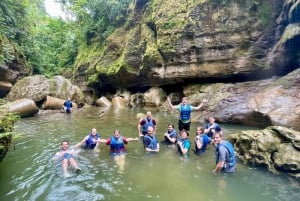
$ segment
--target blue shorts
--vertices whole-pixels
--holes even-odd
[[[66,153],[65,153],[63,157],[63,159],[68,159],[72,158],[72,154]]]

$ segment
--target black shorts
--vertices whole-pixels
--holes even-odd
[[[191,130],[190,129],[190,122],[186,123],[184,123],[180,120],[179,119],[178,125],[179,131],[183,130],[183,129],[187,131]]]

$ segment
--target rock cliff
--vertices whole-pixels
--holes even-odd
[[[83,88],[88,84],[100,92],[112,89],[151,86],[160,86],[194,81],[198,82],[234,81],[254,80],[283,74],[299,67],[300,28],[299,23],[299,0],[267,0],[263,1],[257,0],[217,0],[213,1],[203,0],[198,1],[188,0],[135,0],[129,12],[131,13],[125,26],[115,31],[105,42],[104,48],[98,49],[91,48],[78,55],[75,78]]]

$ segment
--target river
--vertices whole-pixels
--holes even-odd
[[[146,113],[141,109],[125,109],[119,110],[111,109],[104,112],[102,108],[96,107],[75,110],[70,116],[56,111],[49,112],[42,112],[34,117],[20,119],[16,124],[13,132],[16,137],[8,153],[0,166],[1,187],[0,192],[0,201],[57,201],[61,200],[84,201],[95,201],[99,200],[116,201],[124,200],[133,201],[149,200],[166,201],[258,201],[298,201],[300,196],[300,186],[298,182],[283,175],[279,175],[268,172],[265,168],[261,168],[245,165],[238,161],[236,173],[231,175],[216,174],[211,171],[215,165],[214,150],[212,146],[208,148],[206,155],[198,156],[191,151],[188,159],[181,158],[176,149],[162,145],[159,153],[150,155],[144,153],[143,147],[140,141],[129,142],[127,146],[127,154],[125,160],[125,169],[121,172],[109,153],[109,147],[101,144],[101,154],[95,154],[90,151],[81,151],[77,160],[82,170],[81,174],[65,178],[61,176],[61,169],[52,159],[53,155],[59,150],[61,139],[69,139],[72,145],[78,143],[95,126],[103,139],[109,137],[115,129],[119,129],[122,135],[128,137],[137,137],[137,119],[135,115],[139,112]],[[177,115],[159,111],[152,111],[154,118],[158,120],[157,136],[161,141],[170,121],[177,127]],[[249,128],[244,126],[222,125],[225,136],[240,130]],[[192,123],[191,128],[192,132],[196,129],[197,123]],[[195,134],[191,132],[190,137],[192,142]]]

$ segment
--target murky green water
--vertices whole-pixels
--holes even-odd
[[[71,116],[56,112],[40,114],[36,117],[21,119],[16,125],[14,132],[22,136],[14,141],[15,149],[11,148],[8,154],[0,166],[1,187],[0,192],[0,200],[11,201],[19,200],[46,201],[70,200],[74,201],[87,200],[103,200],[114,201],[125,200],[136,201],[147,200],[170,201],[253,201],[295,201],[300,199],[300,184],[282,175],[274,175],[263,169],[251,168],[240,163],[237,166],[237,172],[233,175],[216,175],[211,171],[214,167],[214,150],[211,146],[205,156],[196,156],[191,152],[189,160],[183,160],[177,153],[175,149],[162,146],[159,154],[153,155],[144,154],[142,142],[130,142],[127,147],[125,170],[120,174],[118,167],[109,154],[109,147],[102,145],[100,154],[96,155],[88,151],[81,152],[78,159],[82,171],[80,175],[67,178],[61,177],[59,167],[50,160],[59,149],[61,140],[65,138],[70,139],[72,146],[78,142],[95,126],[104,139],[109,137],[114,129],[119,129],[125,137],[137,137],[137,124],[136,113],[146,111],[128,110],[110,110],[103,114],[102,108],[93,108],[76,110]],[[162,140],[162,135],[166,130],[167,125],[170,121],[177,126],[177,117],[161,112],[152,111],[158,122],[158,137]],[[223,129],[227,134],[245,128],[222,125]],[[195,130],[197,124],[193,123],[190,130]],[[190,137],[195,137],[193,132]]]

